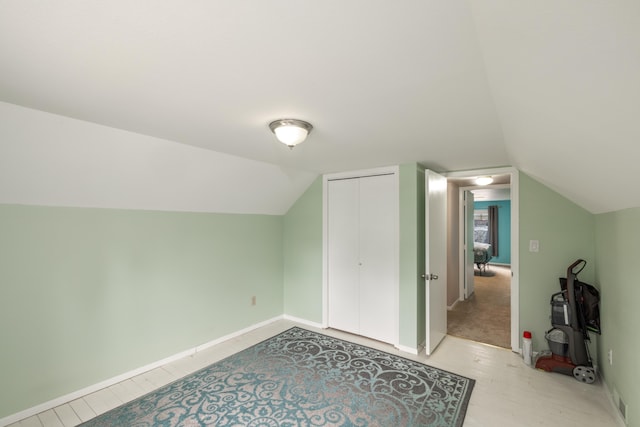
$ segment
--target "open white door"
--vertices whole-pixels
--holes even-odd
[[[426,268],[425,278],[426,312],[426,354],[430,355],[446,335],[447,329],[447,250],[446,214],[447,210],[447,183],[446,178],[430,170],[425,170],[425,204],[426,234],[425,238]]]
[[[470,191],[464,191],[464,200],[465,230],[464,234],[465,262],[465,285],[463,299],[467,299],[474,293],[474,194]]]

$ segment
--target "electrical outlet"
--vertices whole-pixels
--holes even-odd
[[[607,356],[609,364],[609,365],[613,365],[613,350],[609,348]]]
[[[256,296],[252,296],[251,301],[251,305],[254,306],[256,305]]]

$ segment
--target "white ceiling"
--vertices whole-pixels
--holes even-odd
[[[640,6],[637,1],[568,0],[516,2],[506,0],[312,1],[276,0],[265,2],[240,0],[192,1],[4,0],[0,2],[0,101],[144,135],[146,143],[174,144],[178,151],[194,146],[218,153],[209,160],[212,168],[222,163],[221,154],[248,160],[225,180],[255,180],[254,164],[265,164],[265,182],[290,195],[268,209],[248,208],[248,212],[284,212],[315,174],[417,161],[440,172],[514,165],[594,213],[640,206],[640,195],[630,174],[640,153],[640,123],[637,119],[640,94]],[[315,128],[307,141],[292,151],[276,142],[266,126],[272,119],[294,117],[310,121]],[[211,197],[211,180],[199,184],[179,178],[176,185],[189,186],[193,202],[176,201],[173,209],[190,210],[198,197]],[[137,193],[127,193],[121,203],[141,196]],[[110,180],[108,167],[96,180]],[[19,143],[3,137],[2,146]],[[108,151],[109,139],[104,139],[100,148]],[[17,193],[23,189],[17,183],[10,191]],[[168,168],[174,172],[184,165],[180,163]]]

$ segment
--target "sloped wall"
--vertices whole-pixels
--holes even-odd
[[[315,178],[317,174],[246,159],[157,138],[147,136],[0,102],[0,203],[58,206],[93,207],[198,212],[266,214],[284,214]]]
[[[594,280],[595,260],[595,220],[594,215],[523,173],[520,173],[520,204],[519,208],[520,222],[520,245],[519,249],[520,263],[520,338],[523,330],[533,331],[534,352],[549,348],[543,334],[550,328],[550,298],[553,293],[561,291],[558,278],[566,276],[567,267],[577,259],[581,258],[588,262],[587,267],[579,276],[580,280],[590,283]],[[529,240],[539,240],[539,252],[529,252]]]

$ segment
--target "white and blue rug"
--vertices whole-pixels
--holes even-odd
[[[293,328],[89,421],[81,426],[185,426],[273,427],[316,426],[435,426],[440,427],[461,426],[475,381],[461,376],[381,351],[299,328]]]

